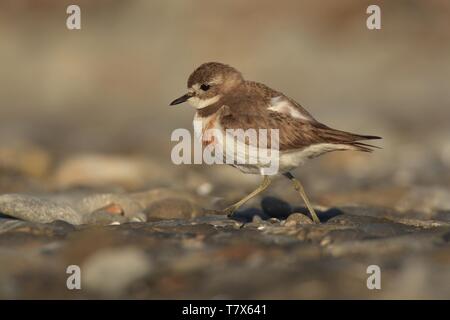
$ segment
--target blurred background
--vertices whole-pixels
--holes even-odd
[[[445,0],[412,1],[312,0],[205,1],[33,0],[0,0],[0,193],[23,192],[50,192],[76,186],[103,187],[131,191],[167,186],[211,196],[213,205],[228,203],[230,199],[237,199],[255,187],[259,177],[247,176],[227,166],[173,165],[170,157],[171,147],[170,135],[175,128],[191,128],[194,110],[186,104],[169,108],[168,103],[185,92],[187,77],[200,64],[211,61],[227,63],[241,71],[245,78],[265,83],[298,101],[320,121],[335,128],[357,133],[383,136],[383,140],[376,143],[383,148],[369,155],[351,152],[328,154],[296,170],[315,204],[327,207],[359,203],[391,207],[404,211],[417,210],[431,215],[450,207],[450,2]],[[382,30],[368,30],[366,9],[371,3],[381,6]],[[81,6],[81,30],[68,30],[66,9],[71,3]],[[281,181],[267,193],[301,204],[296,194],[286,192],[287,181]],[[256,199],[249,206],[259,206]]]

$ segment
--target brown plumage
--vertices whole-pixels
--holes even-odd
[[[197,111],[200,117],[207,117],[221,110],[220,124],[226,129],[278,129],[280,136],[279,141],[280,151],[303,148],[307,146],[319,143],[345,144],[354,147],[355,150],[369,152],[378,147],[360,142],[365,140],[382,139],[377,136],[355,134],[331,128],[314,119],[312,115],[297,102],[281,93],[257,82],[242,80],[236,85],[230,87],[234,88],[217,102]],[[298,119],[286,114],[269,110],[270,100],[276,97],[283,97],[306,119]],[[189,79],[189,84],[207,82],[204,77],[211,72],[215,73],[220,69],[217,63],[213,63],[210,71],[207,64],[203,65],[198,69],[201,73],[194,72]],[[226,69],[226,74],[232,74],[234,69]],[[237,78],[242,77],[236,70]]]
[[[278,91],[272,89],[261,83],[245,80],[240,72],[232,67],[221,63],[213,62],[203,64],[192,73],[187,81],[188,93],[173,101],[171,105],[188,101],[198,110],[195,117],[194,128],[204,146],[214,145],[219,146],[225,155],[230,153],[245,158],[251,154],[245,149],[250,149],[248,144],[255,146],[258,151],[277,148],[270,144],[271,139],[267,137],[268,146],[260,146],[259,141],[251,141],[248,136],[239,142],[245,147],[229,147],[220,136],[227,135],[227,129],[238,129],[242,131],[253,129],[261,134],[261,129],[266,129],[268,136],[271,129],[278,129],[278,149],[275,173],[269,173],[264,161],[260,159],[253,163],[248,162],[242,163],[232,158],[231,165],[246,173],[260,174],[264,176],[263,181],[259,188],[243,199],[225,210],[230,215],[249,199],[267,188],[271,180],[268,176],[282,174],[293,182],[295,188],[301,195],[314,221],[320,222],[306,195],[300,182],[289,171],[302,164],[305,159],[313,158],[328,152],[342,150],[354,150],[366,152],[370,152],[376,147],[360,141],[381,139],[377,136],[355,134],[331,128],[319,122],[305,109],[297,102]],[[209,129],[215,129],[220,131],[221,135],[214,136]]]

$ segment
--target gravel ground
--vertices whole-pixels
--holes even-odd
[[[312,223],[297,194],[289,189],[289,183],[280,179],[269,192],[252,201],[237,213],[233,220],[221,215],[219,209],[252,189],[258,178],[243,175],[234,170],[220,167],[202,170],[177,166],[173,171],[155,163],[123,157],[85,155],[73,157],[40,178],[27,176],[25,168],[17,168],[14,177],[16,192],[0,195],[0,266],[0,298],[262,298],[290,299],[309,298],[450,298],[450,213],[447,193],[443,187],[425,188],[388,187],[372,182],[371,188],[347,187],[334,194],[334,178],[323,192],[312,192],[312,198],[322,222],[319,226]],[[135,177],[150,177],[166,171],[166,177],[180,175],[179,182],[169,187],[157,187],[119,171],[125,167],[136,172]],[[73,264],[81,268],[81,290],[68,290],[66,283],[68,277],[67,268]],[[381,289],[368,290],[367,285],[367,268],[372,265],[380,266],[381,274]],[[84,176],[94,164],[117,174],[103,175],[100,171]],[[222,182],[215,186],[209,183],[209,179]],[[305,174],[308,184],[315,182]],[[22,165],[36,163],[23,160]],[[108,187],[114,179],[114,188]]]

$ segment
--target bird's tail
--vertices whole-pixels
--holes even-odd
[[[337,144],[349,146],[353,150],[365,152],[371,152],[375,149],[381,149],[381,147],[361,142],[365,140],[372,140],[383,139],[379,136],[367,135],[361,135],[343,131],[330,128],[326,127],[327,128],[323,128],[322,136],[326,138],[327,140],[332,141]]]
[[[353,142],[348,144],[352,146],[356,149],[354,150],[365,152],[373,152],[375,148],[376,149],[381,149],[381,147],[373,145],[360,142]],[[381,139],[381,137],[377,137],[375,138],[370,138],[373,139]]]

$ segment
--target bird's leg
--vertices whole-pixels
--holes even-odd
[[[249,200],[257,195],[266,189],[270,185],[271,181],[272,180],[268,177],[270,176],[265,175],[262,182],[258,187],[257,189],[256,189],[248,195],[236,203],[230,206],[222,211],[228,215],[228,217],[231,217],[234,212],[245,203]]]
[[[302,185],[299,180],[298,180],[289,172],[287,172],[283,174],[283,175],[293,182],[294,187],[300,194],[302,198],[305,203],[308,210],[312,218],[315,223],[320,223],[320,220],[317,215],[315,211],[311,205],[306,194]]]

